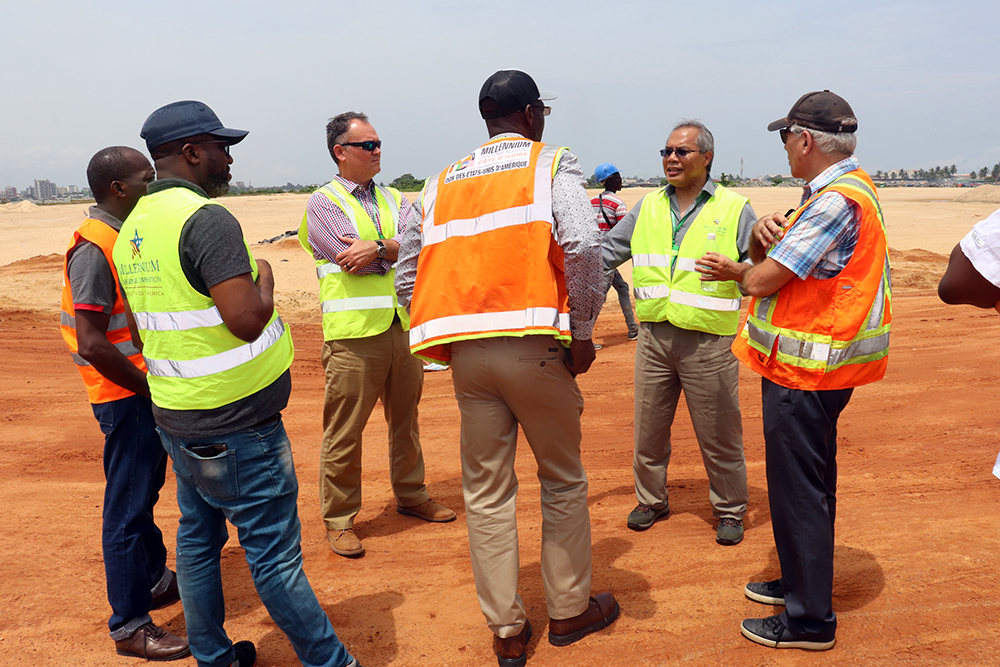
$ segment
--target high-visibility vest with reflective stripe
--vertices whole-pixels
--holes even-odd
[[[76,332],[76,313],[67,270],[70,251],[83,241],[90,241],[102,251],[110,267],[115,280],[115,298],[106,335],[108,340],[139,369],[145,372],[146,368],[142,355],[132,342],[126,318],[112,252],[118,233],[114,228],[99,220],[87,219],[74,234],[64,259],[63,268],[64,275],[61,302],[61,333],[69,348],[73,359],[84,381],[90,402],[94,404],[104,403],[132,396],[133,392],[118,385],[103,376],[88,362],[78,354],[78,342]]]
[[[205,205],[219,205],[185,187],[173,187],[143,197],[123,225],[113,253],[122,288],[127,296],[141,336],[152,400],[160,408],[175,410],[214,409],[251,395],[270,385],[290,367],[294,352],[290,333],[275,310],[257,340],[247,343],[230,332],[212,299],[200,293],[191,286],[181,267],[179,248],[181,231],[189,217]],[[257,278],[257,264],[244,239],[253,278]]]
[[[643,199],[631,240],[634,289],[637,316],[640,321],[653,322],[668,321],[679,328],[701,331],[718,335],[734,335],[738,330],[741,295],[735,281],[714,281],[717,289],[711,292],[704,291],[696,263],[707,251],[707,235],[714,232],[720,253],[738,262],[737,235],[740,215],[748,200],[720,185],[716,185],[715,194],[709,198],[686,232],[678,250],[673,249],[671,230],[672,222],[669,199],[665,189],[646,195]]]
[[[781,386],[804,390],[831,390],[855,387],[882,379],[887,366],[891,317],[891,275],[884,219],[874,186],[868,174],[858,169],[836,179],[832,184],[816,193],[789,218],[792,226],[817,196],[830,190],[838,192],[861,209],[859,237],[850,261],[837,276],[827,279],[807,278],[803,280],[794,277],[775,293],[765,298],[754,298],[749,307],[747,322],[733,344],[734,354],[748,367]]]
[[[315,261],[317,276],[319,280],[324,340],[337,340],[370,337],[386,331],[392,325],[394,313],[399,315],[404,331],[409,329],[409,317],[405,309],[398,305],[394,286],[395,268],[391,268],[385,275],[370,274],[356,275],[342,271],[340,266],[321,257],[317,258],[308,240],[308,212],[305,213],[297,235],[301,245]],[[398,190],[381,186],[375,188],[380,221],[383,234],[379,236],[375,223],[355,196],[336,180],[317,190],[340,208],[353,226],[360,239],[369,240],[394,237],[398,228],[401,194]]]
[[[554,236],[550,185],[563,149],[517,137],[492,140],[467,157],[426,181],[422,194],[422,244],[411,306],[410,347],[415,356],[443,363],[450,363],[452,342],[469,339],[540,334],[553,336],[568,344],[570,333],[569,305],[563,272],[563,253]]]

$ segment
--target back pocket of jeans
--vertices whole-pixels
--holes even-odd
[[[179,447],[185,456],[187,467],[199,488],[211,497],[218,500],[231,500],[239,497],[239,486],[236,451],[228,449],[212,456],[201,456],[193,452],[186,446]]]

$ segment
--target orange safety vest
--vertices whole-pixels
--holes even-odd
[[[74,234],[64,259],[63,268],[64,276],[61,303],[61,332],[70,350],[73,359],[84,380],[90,402],[94,404],[105,403],[135,395],[134,393],[114,383],[103,376],[88,362],[79,356],[76,332],[76,314],[67,270],[69,252],[83,240],[91,242],[102,250],[114,276],[116,296],[106,336],[111,343],[137,367],[145,373],[146,367],[141,352],[133,345],[127,321],[116,268],[112,256],[112,251],[119,232],[100,220],[87,219]]]
[[[449,364],[452,342],[470,339],[538,334],[554,336],[568,344],[570,335],[569,302],[564,279],[563,252],[555,239],[551,199],[551,183],[562,149],[518,137],[492,140],[426,182],[421,196],[423,216],[421,230],[422,245],[411,304],[410,348],[417,357]]]
[[[832,184],[816,193],[789,219],[792,226],[820,193],[832,190],[841,194],[861,209],[859,237],[851,258],[839,274],[829,279],[793,278],[771,296],[751,300],[745,326],[732,345],[733,352],[742,363],[778,385],[799,390],[833,390],[855,387],[883,379],[887,367],[891,313],[891,280],[887,241],[883,216],[874,185],[867,173],[859,169],[835,179]]]

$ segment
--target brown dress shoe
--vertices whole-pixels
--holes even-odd
[[[150,609],[155,610],[171,604],[179,600],[179,594],[176,574],[171,572],[170,580],[165,590],[158,594],[153,594]]]
[[[118,655],[140,657],[150,661],[169,661],[187,657],[191,654],[187,641],[166,631],[151,622],[141,626],[129,637],[115,642]]]
[[[364,555],[365,550],[361,542],[352,529],[344,529],[340,531],[329,531],[327,535],[328,540],[334,553],[349,558],[358,558]]]
[[[581,614],[573,618],[557,620],[550,618],[548,641],[555,646],[566,646],[580,640],[587,635],[607,627],[617,619],[620,613],[620,606],[611,593],[603,593],[590,597],[588,608]]]
[[[527,659],[526,652],[526,647],[532,636],[531,622],[526,621],[520,633],[508,638],[493,637],[493,647],[500,667],[524,667]]]
[[[426,501],[416,506],[404,507],[397,505],[397,512],[402,515],[413,516],[431,522],[450,522],[456,520],[456,513],[453,511],[429,499]]]

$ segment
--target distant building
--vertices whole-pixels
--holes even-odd
[[[56,185],[50,181],[46,180],[34,180],[34,199],[43,201],[46,200],[55,199],[58,195],[58,191]]]
[[[12,186],[7,186],[4,190],[3,196],[7,199],[13,199],[17,198],[18,192],[16,187]]]

